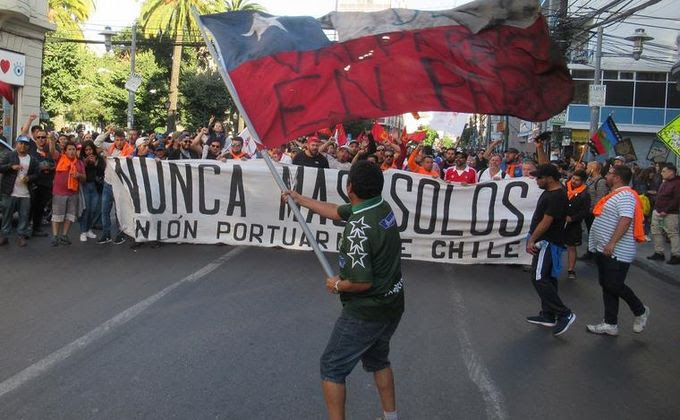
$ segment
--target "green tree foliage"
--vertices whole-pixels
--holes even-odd
[[[188,128],[193,129],[207,126],[209,118],[214,115],[220,121],[225,119],[225,114],[230,115],[235,107],[231,97],[228,93],[224,83],[219,74],[216,70],[203,71],[195,67],[185,69],[180,80],[180,90],[182,94],[181,105],[181,120]],[[236,130],[233,126],[226,129]],[[226,118],[229,123],[230,118]]]
[[[48,20],[57,25],[57,30],[61,32],[66,38],[83,38],[82,30],[79,25],[86,21],[91,13],[95,8],[93,0],[48,0]]]
[[[252,2],[248,0],[225,0],[225,11],[233,11],[246,10],[259,11],[263,11],[266,9],[262,5]]]
[[[86,52],[80,44],[57,42],[47,42],[45,46],[43,64],[43,88],[41,92],[41,99],[42,107],[51,115],[64,114],[68,109],[79,97],[79,87],[84,69],[82,60]],[[60,36],[59,31],[54,37]]]

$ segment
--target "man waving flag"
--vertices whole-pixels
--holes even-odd
[[[563,110],[571,100],[573,88],[569,72],[557,49],[553,47],[538,2],[534,0],[479,0],[454,9],[434,12],[394,9],[370,13],[334,12],[318,20],[308,17],[278,17],[255,11],[240,11],[200,16],[200,26],[209,34],[218,55],[217,60],[235,98],[250,121],[252,129],[265,145],[277,145],[287,140],[346,120],[381,117],[415,111],[451,111],[514,115],[525,120],[543,121]],[[336,30],[341,42],[331,42],[322,29]]]

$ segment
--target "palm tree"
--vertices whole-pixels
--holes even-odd
[[[141,11],[141,22],[144,33],[153,35],[166,34],[174,38],[174,43],[170,84],[168,118],[168,130],[175,130],[178,95],[178,90],[182,52],[182,43],[186,41],[195,41],[200,40],[200,34],[190,10],[195,7],[200,14],[216,13],[222,11],[245,10],[262,10],[262,6],[256,3],[251,3],[247,0],[226,0],[226,4],[219,0],[144,0]]]
[[[60,33],[64,33],[71,37],[78,38],[83,38],[82,30],[79,25],[85,22],[95,7],[93,0],[48,0],[48,20],[56,24]]]

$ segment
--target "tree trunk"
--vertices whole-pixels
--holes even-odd
[[[169,97],[169,103],[167,123],[167,131],[176,131],[176,121],[178,97],[178,89],[180,72],[180,68],[182,56],[182,46],[183,36],[181,32],[176,35],[173,51],[171,74]]]

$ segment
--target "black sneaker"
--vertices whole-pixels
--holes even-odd
[[[126,242],[126,236],[122,233],[121,233],[117,235],[113,242],[116,245],[120,245]]]
[[[657,260],[662,261],[666,258],[665,257],[663,254],[654,252],[656,253],[646,257],[649,260]]]
[[[539,325],[547,327],[554,327],[556,324],[555,318],[551,316],[541,313],[537,316],[531,316],[526,318],[527,322],[535,325]]]
[[[558,336],[562,334],[567,331],[576,318],[573,312],[568,315],[558,318],[556,325],[553,328],[553,335]]]
[[[665,263],[672,265],[676,265],[680,264],[680,256],[673,256]]]
[[[108,235],[102,235],[98,241],[97,240],[97,244],[105,244],[111,242],[111,237]]]
[[[59,243],[65,245],[71,245],[71,242],[68,236],[64,235],[60,235],[58,239]]]
[[[570,280],[575,280],[576,278],[576,272],[572,270],[570,270],[569,269],[567,278]]]
[[[59,245],[59,241],[58,237],[54,236],[52,236],[50,241],[50,245],[53,247],[57,247]]]

